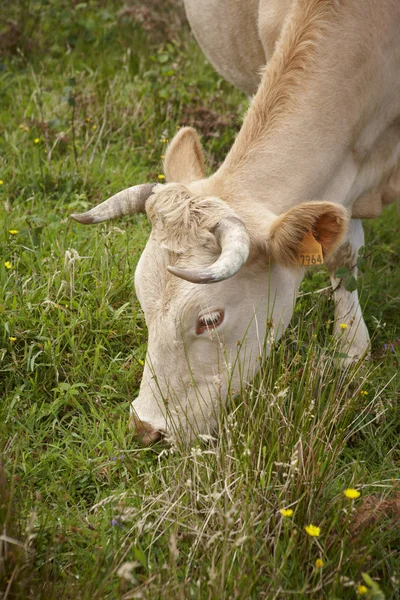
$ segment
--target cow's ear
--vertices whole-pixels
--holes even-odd
[[[205,177],[204,155],[200,140],[195,130],[190,127],[184,127],[175,136],[167,148],[164,164],[164,172],[168,182],[181,183],[185,184]]]
[[[277,218],[270,229],[268,241],[268,248],[277,262],[285,266],[299,265],[299,257],[304,251],[304,246],[313,242],[313,237],[321,245],[324,258],[333,252],[340,242],[348,227],[349,217],[348,213],[344,207],[328,202],[307,202],[296,206]]]

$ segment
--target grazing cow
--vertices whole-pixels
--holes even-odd
[[[167,185],[141,184],[122,191],[86,213],[72,216],[81,223],[93,223],[145,211],[152,222],[152,232],[136,270],[135,287],[148,324],[149,338],[145,368],[138,398],[132,404],[131,423],[145,444],[180,430],[189,440],[195,432],[206,433],[214,426],[219,398],[225,399],[227,389],[239,389],[244,377],[248,382],[254,375],[272,330],[276,340],[288,325],[304,270],[299,264],[299,256],[308,255],[325,262],[333,282],[335,304],[335,333],[343,322],[348,326],[343,342],[349,361],[365,355],[370,342],[356,292],[347,292],[334,277],[337,266],[347,266],[356,277],[357,252],[364,242],[360,217],[377,217],[383,205],[397,197],[400,187],[400,1],[393,0],[186,0],[187,13],[196,37],[215,67],[227,78],[250,93],[256,91],[240,131],[221,168],[206,179],[202,147],[194,129],[182,128],[169,145],[164,164]]]

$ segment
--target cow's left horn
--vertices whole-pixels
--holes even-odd
[[[227,279],[236,274],[247,260],[249,255],[250,247],[250,239],[246,227],[242,221],[235,217],[228,217],[221,220],[214,228],[213,232],[218,241],[221,248],[221,253],[218,259],[208,268],[201,270],[186,270],[170,266],[167,267],[168,271],[178,277],[193,283],[202,284],[213,283]]]
[[[145,205],[146,201],[151,194],[153,189],[156,184],[141,184],[126,189],[114,195],[89,211],[81,214],[72,214],[71,218],[83,224],[93,224],[121,217],[127,215],[145,212]]]

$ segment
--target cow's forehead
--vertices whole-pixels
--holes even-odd
[[[203,308],[214,301],[216,286],[220,289],[219,284],[197,285],[183,280],[170,273],[167,269],[167,265],[176,265],[183,268],[204,267],[212,263],[218,256],[213,248],[206,245],[193,248],[182,254],[176,254],[161,246],[158,242],[156,237],[152,234],[149,239],[139,262],[135,276],[135,284],[148,324],[155,320],[171,318],[176,322],[178,328],[187,319],[187,312],[191,313],[198,308]]]
[[[236,216],[228,205],[219,198],[211,196],[196,195],[185,186],[178,184],[157,185],[155,193],[148,200],[146,204],[146,211],[152,223],[152,238],[158,242],[160,246],[178,254],[182,254],[194,247],[205,245],[215,245],[215,239],[211,231],[219,221],[228,216]]]

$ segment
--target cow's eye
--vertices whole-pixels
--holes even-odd
[[[205,314],[198,318],[196,326],[196,334],[199,335],[207,331],[212,330],[219,326],[223,322],[224,318],[224,310],[217,310],[209,313]]]

